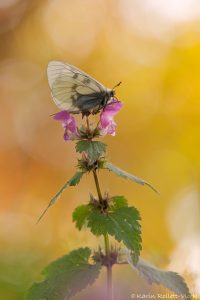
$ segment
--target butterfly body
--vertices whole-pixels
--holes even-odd
[[[89,113],[95,114],[96,113],[106,105],[110,99],[114,96],[114,92],[111,90],[107,90],[107,91],[99,93],[96,93],[85,95],[78,94],[76,98],[73,100],[73,106],[78,108],[79,111],[86,115]]]
[[[48,65],[47,71],[48,79],[51,90],[52,97],[57,106],[61,109],[69,111],[71,113],[82,113],[82,115],[96,114],[98,112],[110,101],[113,99],[115,93],[113,89],[109,89],[103,86],[103,85],[93,78],[77,68],[71,65],[58,61],[51,61]]]

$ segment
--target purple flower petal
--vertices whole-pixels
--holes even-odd
[[[74,117],[72,117],[68,111],[61,111],[57,113],[53,116],[54,119],[62,122],[62,125],[64,129],[64,140],[67,141],[73,139],[73,137],[76,132],[76,123]]]
[[[103,135],[110,134],[114,136],[115,134],[116,124],[113,119],[114,119],[115,113],[116,115],[121,108],[122,108],[123,104],[119,101],[115,99],[116,100],[111,103],[107,104],[102,111],[100,115],[100,121],[101,135]]]
[[[62,110],[64,111],[61,111],[53,115],[53,117],[55,120],[64,121],[69,119],[70,117],[70,113],[68,111]]]

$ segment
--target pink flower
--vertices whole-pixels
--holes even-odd
[[[100,115],[100,131],[101,135],[103,135],[110,134],[114,136],[115,134],[116,124],[113,119],[114,117],[122,107],[123,105],[121,102],[116,99],[112,102],[107,104],[103,109]]]
[[[63,136],[65,141],[72,140],[76,133],[76,123],[74,117],[71,116],[70,113],[64,110],[54,114],[53,119],[54,117],[54,119],[62,122],[62,125],[64,129],[64,136]]]

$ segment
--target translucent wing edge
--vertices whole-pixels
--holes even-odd
[[[78,73],[85,76],[85,77],[90,79],[92,81],[99,87],[100,91],[106,91],[107,89],[105,86],[89,75],[83,71],[72,65],[65,63],[61,61],[53,60],[48,63],[47,70],[47,75],[50,88],[51,86],[52,88],[53,83],[57,77],[61,74],[62,71],[67,73],[67,71],[70,73],[74,73],[74,74]]]

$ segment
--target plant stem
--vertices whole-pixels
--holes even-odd
[[[109,300],[113,300],[113,294],[112,279],[112,266],[107,266],[107,299]]]
[[[104,235],[105,247],[105,251],[106,255],[109,255],[110,246],[109,245],[109,239],[108,234],[106,234]]]
[[[86,117],[86,121],[88,132],[88,134],[90,134],[90,130],[89,119],[87,115]]]
[[[99,199],[99,202],[102,203],[103,202],[103,198],[101,192],[99,183],[97,175],[96,170],[93,170],[93,173],[96,187]]]
[[[109,239],[108,234],[106,234],[104,235],[105,247],[105,252],[107,257],[108,257],[107,274],[107,298],[108,300],[112,300],[113,299],[113,295],[112,280],[112,266],[111,266],[109,261],[110,255],[110,250]]]
[[[108,262],[106,267],[107,269],[107,300],[113,300],[113,296],[112,279],[112,266],[110,263],[110,250],[109,237],[107,233],[104,236],[105,248],[105,252],[107,259]],[[98,178],[96,171],[97,170],[93,170],[93,174],[96,187],[98,195],[99,201],[101,203],[103,202],[103,198],[101,192],[99,183]]]

